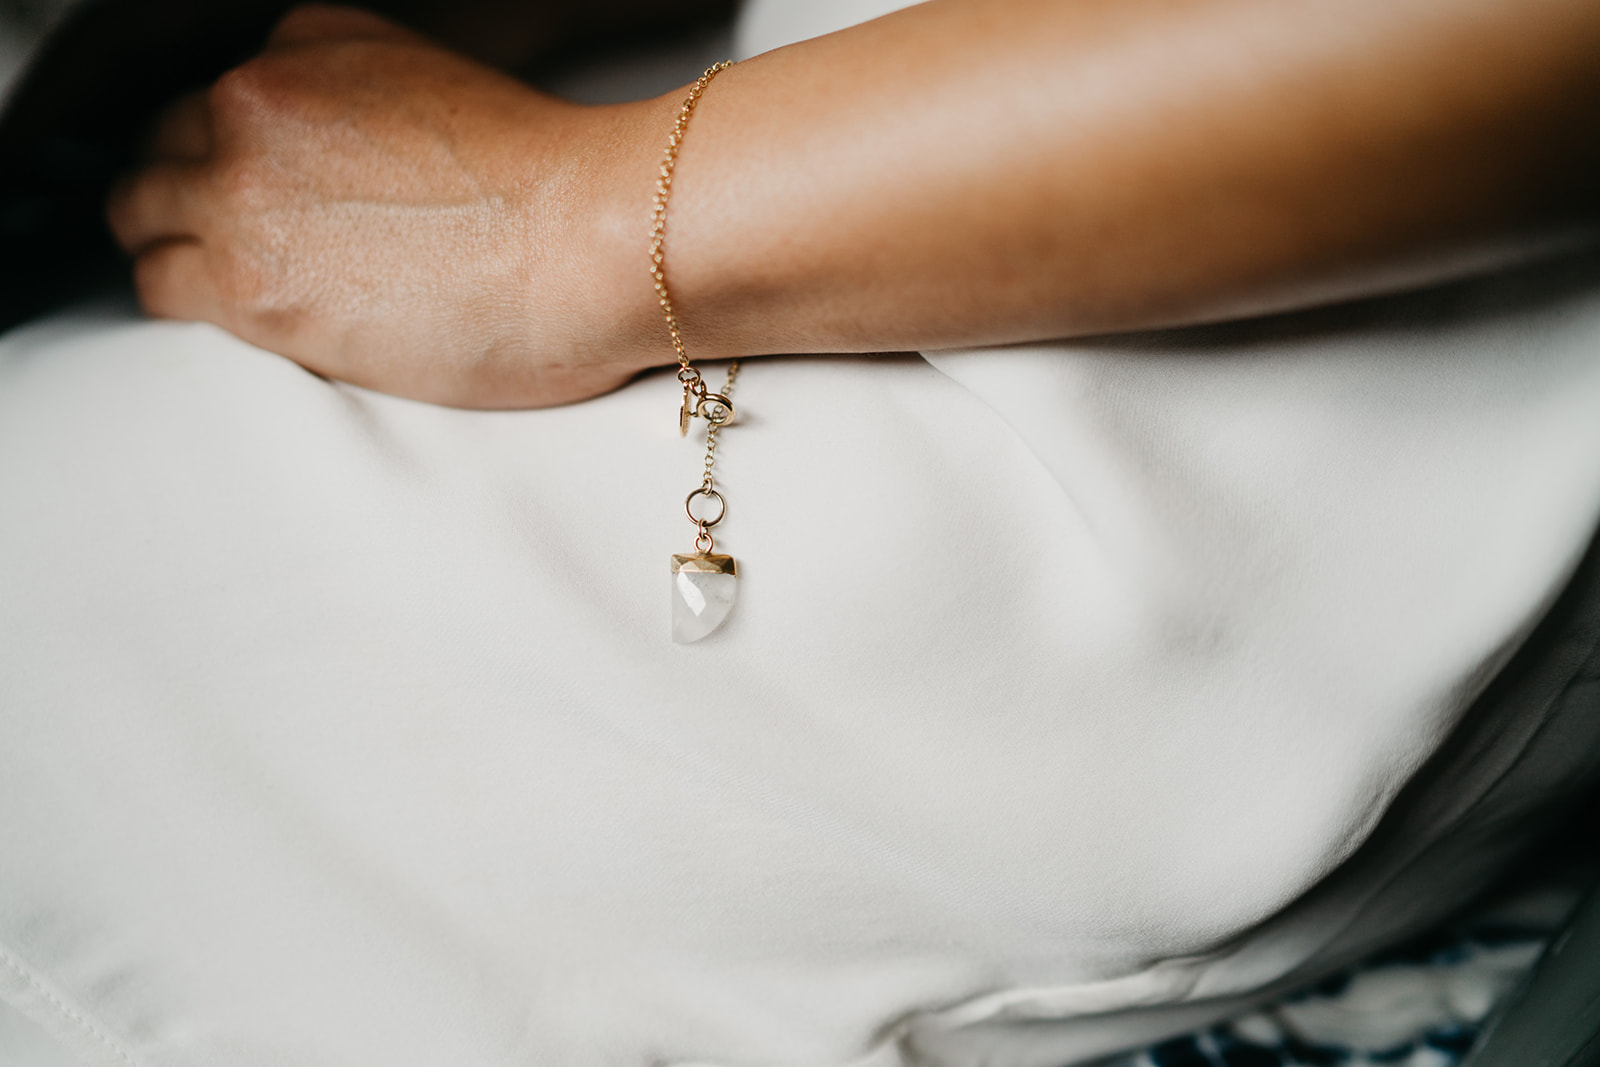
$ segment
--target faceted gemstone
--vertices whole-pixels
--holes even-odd
[[[674,555],[672,564],[673,602],[673,640],[678,643],[690,643],[700,640],[718,628],[727,616],[735,600],[737,591],[737,572],[733,559],[723,554]]]

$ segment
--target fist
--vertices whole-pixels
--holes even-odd
[[[326,376],[417,399],[474,407],[537,406],[578,400],[614,388],[662,357],[663,337],[644,265],[654,155],[631,108],[585,108],[556,100],[368,13],[333,7],[305,7],[287,16],[262,54],[169,110],[151,136],[146,166],[119,183],[108,204],[108,220],[118,242],[134,258],[138,297],[149,315],[211,322]]]

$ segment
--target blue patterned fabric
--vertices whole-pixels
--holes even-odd
[[[1476,1025],[1442,1027],[1427,1034],[1418,1041],[1383,1050],[1356,1049],[1345,1046],[1305,1043],[1286,1030],[1262,1039],[1242,1036],[1231,1024],[1223,1024],[1206,1031],[1165,1042],[1126,1062],[1131,1067],[1363,1067],[1380,1064],[1389,1067],[1454,1067],[1461,1062],[1478,1034]]]
[[[1545,888],[1500,902],[1465,921],[1372,958],[1355,967],[1248,1014],[1111,1061],[1103,1067],[1456,1067],[1466,1057],[1495,1004],[1522,979],[1570,910],[1576,894],[1564,889]]]

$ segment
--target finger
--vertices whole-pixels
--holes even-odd
[[[175,161],[197,162],[206,159],[211,154],[213,143],[212,117],[207,93],[197,92],[178,99],[162,113],[146,142],[144,156],[150,162]]]
[[[203,320],[223,325],[223,305],[210,269],[205,248],[199,241],[189,239],[164,242],[148,249],[139,256],[135,264],[135,283],[141,307],[152,317],[186,320]]]
[[[106,219],[117,242],[124,250],[136,256],[152,245],[160,242],[201,236],[203,169],[199,164],[167,162],[153,165],[119,180],[108,197]]]
[[[424,39],[398,24],[370,12],[354,8],[324,4],[306,4],[293,9],[281,20],[268,38],[266,50],[319,41],[344,40],[396,40],[419,41]]]

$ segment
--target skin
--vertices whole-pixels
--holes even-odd
[[[670,208],[667,273],[690,352],[700,359],[791,352],[889,351],[1003,343],[1219,320],[1387,291],[1504,262],[1594,228],[1600,204],[1600,2],[1560,0],[933,0],[879,20],[763,55],[722,73],[705,94],[682,148]],[[208,320],[323,374],[403,396],[468,407],[524,407],[580,401],[674,360],[645,263],[653,178],[684,91],[630,105],[585,108],[557,100],[378,18],[346,9],[308,6],[284,20],[263,54],[173,109],[153,137],[149,166],[118,186],[107,211],[116,238],[135,258],[139,299],[152,316]]]

